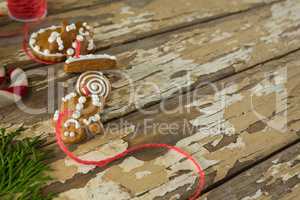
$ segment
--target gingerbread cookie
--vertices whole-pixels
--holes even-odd
[[[104,70],[116,68],[117,64],[115,56],[111,56],[106,54],[100,55],[88,54],[90,55],[81,55],[78,57],[70,57],[65,61],[64,70],[67,73],[77,73],[92,70]]]
[[[100,72],[95,71],[91,71],[82,74],[78,79],[76,85],[76,93],[74,92],[67,95],[62,99],[62,104],[60,110],[55,113],[54,117],[54,121],[57,122],[60,113],[67,110],[71,113],[69,115],[62,118],[62,133],[61,137],[64,142],[68,144],[72,144],[80,142],[84,139],[90,134],[94,135],[103,133],[104,130],[100,115],[103,110],[105,102],[111,91],[111,86],[109,80]]]
[[[67,22],[63,22],[62,26],[53,26],[46,28],[41,29],[37,32],[32,33],[29,40],[29,45],[30,49],[34,56],[35,56],[41,60],[49,62],[60,62],[65,60],[66,58],[74,56],[75,54],[76,47],[79,41],[80,47],[80,54],[84,55],[89,54],[95,51],[95,47],[93,39],[93,32],[92,27],[85,22],[83,23],[79,22],[68,24]]]

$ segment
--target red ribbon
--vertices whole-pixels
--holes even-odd
[[[119,159],[123,158],[132,153],[147,149],[152,149],[163,148],[174,151],[182,156],[188,160],[192,162],[193,166],[194,165],[199,177],[197,187],[195,191],[189,199],[190,200],[195,200],[200,196],[201,192],[204,187],[205,183],[205,175],[199,163],[188,153],[178,147],[169,145],[167,144],[144,144],[134,147],[128,149],[121,153],[109,158],[102,160],[97,161],[91,160],[83,160],[78,157],[68,150],[68,149],[64,144],[61,138],[61,133],[62,121],[65,116],[69,116],[73,113],[65,109],[65,111],[60,113],[58,119],[56,126],[56,137],[57,143],[61,150],[70,158],[78,163],[85,165],[92,165],[100,167],[104,167],[109,164]]]

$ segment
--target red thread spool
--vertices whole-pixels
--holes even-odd
[[[11,18],[18,21],[27,22],[37,21],[38,20],[45,17],[47,13],[47,1],[45,0],[7,0],[8,13]]]

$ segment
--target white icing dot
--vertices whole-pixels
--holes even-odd
[[[72,116],[74,119],[78,119],[80,116],[80,112],[77,112],[77,111],[73,113]]]
[[[87,26],[87,22],[83,22],[83,26]]]
[[[83,104],[79,103],[76,105],[76,110],[82,110],[83,108]]]
[[[100,119],[100,115],[99,114],[95,114],[94,116],[97,121],[101,120]]]
[[[75,23],[71,24],[67,26],[66,27],[66,31],[68,32],[72,30],[75,30],[76,29],[76,25],[74,24]]]
[[[49,53],[50,55],[50,51],[47,49],[45,49],[44,52],[44,54],[48,55]]]
[[[34,49],[35,51],[39,51],[40,49],[40,47],[39,46],[35,46]]]
[[[86,102],[86,97],[81,96],[78,101],[80,101],[78,102],[82,104]]]
[[[69,132],[65,131],[67,132],[64,132],[64,136],[67,137],[69,136]]]
[[[83,39],[85,38],[81,35],[77,35],[76,38],[76,40],[81,41],[85,40]]]
[[[67,54],[71,56],[75,53],[74,49],[73,48],[69,48],[67,51]]]
[[[71,137],[75,137],[75,133],[74,132],[70,132],[69,136]]]

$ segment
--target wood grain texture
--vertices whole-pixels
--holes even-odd
[[[83,20],[92,24],[95,28],[96,37],[95,37],[97,48],[102,49],[114,45],[123,43],[170,30],[215,18],[247,10],[265,4],[270,4],[276,0],[258,0],[254,1],[248,0],[233,0],[228,2],[227,0],[220,0],[216,2],[208,0],[179,0],[175,3],[171,0],[141,0],[107,1],[110,3],[100,3],[103,1],[80,1],[76,0],[58,1],[52,1],[53,10],[67,10],[73,7],[83,6],[84,8],[80,9],[76,9],[51,15],[41,24],[35,27],[46,27],[55,24],[60,24],[63,19],[69,19],[73,21],[79,20]],[[28,67],[27,64],[31,63],[21,50],[22,37],[7,39],[0,39],[0,65],[17,65],[24,68]],[[11,23],[6,26],[2,26],[0,30],[7,31],[14,31],[22,28],[20,24]]]
[[[300,191],[299,186],[300,188],[300,145],[299,143],[270,158],[264,162],[248,170],[205,195],[199,199],[208,200],[261,200],[277,199],[284,200],[294,200],[299,199]]]
[[[126,146],[133,146],[138,144],[154,142],[175,144],[192,154],[202,166],[206,174],[206,187],[216,183],[239,172],[280,149],[299,140],[300,125],[299,120],[300,110],[298,104],[300,96],[299,84],[300,62],[299,57],[300,51],[288,56],[251,69],[239,74],[217,82],[214,86],[206,86],[191,93],[171,99],[167,102],[168,113],[158,112],[162,105],[156,105],[147,109],[148,113],[152,110],[153,114],[132,114],[123,119],[110,122],[105,125],[109,131],[111,127],[122,127],[120,130],[113,129],[115,139],[109,140],[104,149],[96,144],[106,138],[99,137],[74,150],[81,158],[96,159],[103,158],[103,152],[112,152],[105,156],[110,156],[115,152],[121,151]],[[190,163],[172,152],[156,151],[151,150],[127,158],[105,169],[100,169],[79,165],[58,153],[51,164],[54,169],[53,175],[56,181],[52,182],[45,190],[60,193],[57,199],[72,200],[80,197],[84,199],[91,199],[95,197],[103,199],[170,199],[174,198],[185,199],[192,193],[194,184],[197,178]],[[126,131],[121,125],[128,124]],[[113,150],[113,146],[122,147]]]
[[[140,108],[146,107],[185,91],[207,84],[212,81],[225,77],[254,66],[258,64],[286,54],[299,48],[299,12],[300,2],[289,0],[238,15],[218,20],[208,24],[195,26],[181,30],[164,34],[123,46],[112,48],[109,52],[117,55],[123,69],[118,72],[109,73],[113,86],[112,95],[103,117],[105,121],[123,116]],[[31,93],[25,100],[25,105],[31,108],[43,108],[39,114],[25,113],[15,106],[10,107],[0,110],[2,126],[12,122],[26,124],[31,135],[45,133],[53,137],[53,131],[50,126],[48,113],[53,113],[57,104],[56,100],[60,98],[55,92],[62,94],[62,90],[66,89],[70,91],[75,80],[75,76],[68,76],[63,73],[61,64],[26,71],[31,76]]]

